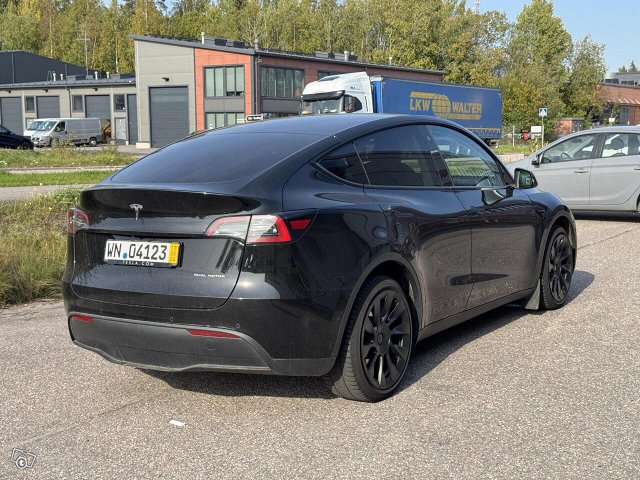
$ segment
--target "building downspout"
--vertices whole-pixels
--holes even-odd
[[[249,114],[258,114],[258,94],[257,90],[258,82],[258,55],[254,53],[253,60],[253,67],[252,65],[253,71],[251,77],[251,84],[253,104],[252,110],[254,110]]]

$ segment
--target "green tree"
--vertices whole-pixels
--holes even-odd
[[[606,67],[603,55],[605,46],[594,42],[588,34],[581,40],[575,43],[569,62],[570,75],[563,91],[564,101],[567,107],[567,114],[573,116],[587,116],[602,107],[602,102],[598,92],[598,86],[602,81],[606,72]]]
[[[544,106],[549,108],[549,120],[553,122],[563,115],[565,107],[561,94],[561,90],[569,76],[566,63],[572,48],[572,41],[560,18],[554,16],[552,3],[545,0],[534,0],[528,5],[524,6],[512,28],[507,53],[506,73],[500,82],[503,92],[503,117],[506,123],[524,126],[539,123],[538,108]]]
[[[18,10],[15,4],[9,3],[6,9],[0,16],[0,42],[2,42],[2,48],[8,50],[23,50],[35,52],[39,51],[41,39],[38,19],[27,15],[21,15]]]
[[[637,73],[638,71],[638,69],[635,64],[633,60],[632,60],[629,68],[629,72],[632,73]]]

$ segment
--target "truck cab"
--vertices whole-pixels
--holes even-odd
[[[306,85],[302,95],[300,113],[303,115],[333,113],[374,113],[370,77],[364,72],[353,73],[327,76]]]

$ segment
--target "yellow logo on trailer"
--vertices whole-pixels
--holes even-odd
[[[457,120],[480,120],[482,115],[482,103],[478,102],[467,102],[451,101],[448,95],[413,91],[409,97],[409,110],[422,112],[426,113],[430,111],[435,116],[448,119]]]

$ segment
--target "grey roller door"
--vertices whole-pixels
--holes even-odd
[[[161,147],[187,136],[189,133],[188,102],[188,87],[155,87],[150,89],[150,109],[151,141],[152,147]]]
[[[106,120],[110,122],[111,120],[110,97],[109,95],[85,95],[85,116],[88,118],[98,118]]]
[[[20,135],[22,135],[24,128],[22,117],[22,106],[21,97],[0,98],[0,121],[4,127]]]
[[[58,96],[36,96],[37,118],[60,118],[60,104]]]
[[[136,94],[127,95],[128,126],[129,144],[133,145],[138,142],[137,121],[137,111]]]

